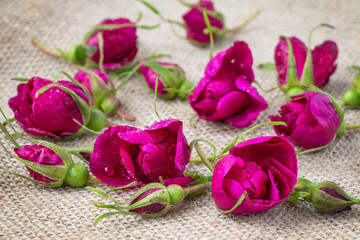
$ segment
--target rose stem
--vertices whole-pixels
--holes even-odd
[[[42,51],[47,54],[52,56],[60,58],[61,56],[61,54],[57,52],[51,50],[46,47],[37,40],[37,38],[33,38],[32,41],[32,43]]]
[[[228,30],[229,33],[235,33],[240,30],[246,26],[260,14],[260,10],[255,11],[248,19],[247,19],[240,25],[236,27],[229,29]]]
[[[351,125],[346,125],[346,129],[353,129],[360,128],[360,124],[355,124]]]
[[[200,147],[197,142],[196,144],[195,142],[194,146],[197,152],[201,159],[204,163],[209,169],[212,172],[214,172],[214,168],[210,162],[205,156]]]
[[[206,182],[206,183],[201,184],[186,188],[184,188],[184,190],[185,196],[192,193],[197,192],[208,189],[209,187],[210,189],[211,184],[210,182]]]
[[[202,159],[200,158],[190,158],[190,163],[201,163],[202,161]],[[206,158],[211,161],[215,160],[214,159],[214,155],[210,155],[212,156],[207,156]],[[220,155],[217,157],[221,158],[228,154],[229,153],[224,153]]]
[[[135,117],[123,112],[119,109],[118,108],[116,112],[118,115],[119,116],[131,121],[135,121]]]

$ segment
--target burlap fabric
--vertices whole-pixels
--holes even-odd
[[[329,215],[319,214],[308,204],[304,203],[294,206],[284,203],[267,212],[241,217],[220,214],[216,209],[210,194],[185,202],[174,208],[162,218],[146,220],[139,217],[116,215],[103,220],[95,228],[92,223],[96,216],[105,212],[88,203],[92,200],[98,200],[90,190],[65,187],[58,189],[47,189],[1,171],[0,176],[0,239],[353,239],[360,238],[360,207],[354,207],[352,211]],[[59,69],[73,74],[76,70],[61,60],[45,55],[31,44],[31,38],[37,36],[41,42],[52,48],[68,49],[72,44],[80,42],[87,30],[105,18],[126,17],[134,20],[140,11],[144,13],[142,23],[150,25],[160,23],[159,19],[137,1],[42,1],[38,0],[26,1],[0,0],[0,86],[1,106],[8,116],[13,116],[7,105],[8,99],[15,95],[18,82],[12,81],[12,77],[25,77],[40,76],[53,79]],[[306,41],[308,31],[317,24],[325,22],[336,26],[335,30],[323,28],[313,34],[313,47],[328,38],[336,41],[339,47],[338,69],[325,89],[337,98],[350,86],[355,71],[348,68],[354,64],[360,65],[359,51],[360,47],[360,1],[352,1],[286,1],[274,0],[238,1],[215,1],[217,9],[225,14],[227,26],[231,27],[241,22],[257,9],[261,9],[261,15],[244,30],[234,35],[230,35],[215,45],[215,53],[226,49],[236,40],[245,40],[249,45],[253,54],[255,65],[273,61],[274,49],[280,35],[295,35]],[[359,130],[348,131],[325,151],[299,156],[299,176],[315,181],[330,180],[337,182],[351,195],[360,197]],[[152,31],[138,30],[139,58],[153,54],[164,53],[171,54],[171,61],[179,64],[185,71],[189,80],[198,82],[208,61],[209,48],[199,49],[176,37],[167,24],[162,23],[158,29]],[[194,113],[187,102],[158,100],[158,111],[163,118],[169,117],[183,119],[185,135],[189,141],[196,138],[206,138],[221,149],[243,130],[224,124],[198,120],[194,129],[189,126],[189,120]],[[123,110],[137,117],[136,122],[126,122],[117,118],[111,119],[119,123],[142,127],[150,125],[157,120],[153,110],[153,94],[148,92],[138,79],[134,79],[117,93],[123,104]],[[256,123],[267,121],[267,116],[276,113],[285,100],[282,92],[276,90],[270,93],[260,92],[269,103],[269,108],[261,113]],[[165,16],[179,20],[187,8],[175,1],[152,1]],[[266,90],[275,85],[275,73],[254,68],[256,79]],[[24,167],[1,150],[0,163],[10,169],[25,173]],[[95,136],[87,133],[75,141],[60,143],[65,146],[81,146],[92,142]],[[346,123],[359,123],[359,109],[346,109]],[[272,127],[261,127],[246,138],[274,134]],[[204,174],[211,173],[202,166],[188,165],[187,172],[198,171]],[[125,191],[116,196],[120,200],[127,200],[134,191]],[[109,186],[101,185],[101,189],[108,190]],[[210,155],[210,150],[204,145],[204,149]]]

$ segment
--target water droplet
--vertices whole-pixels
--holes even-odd
[[[244,64],[240,64],[240,67],[244,67]]]
[[[231,59],[231,61],[230,61],[232,64],[235,63],[235,59]]]
[[[114,176],[115,173],[115,169],[112,167],[105,167],[104,172],[105,175],[109,177]]]

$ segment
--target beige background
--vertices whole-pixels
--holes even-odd
[[[267,212],[241,217],[220,214],[215,208],[210,193],[174,208],[163,218],[147,220],[138,217],[116,215],[103,220],[95,228],[92,223],[96,216],[103,212],[88,203],[97,199],[89,190],[66,187],[58,189],[47,189],[0,171],[0,239],[196,239],[360,239],[360,207],[354,207],[352,211],[329,215],[316,213],[310,205],[305,203],[295,206],[283,204]],[[27,77],[38,76],[53,78],[58,70],[64,70],[73,74],[76,70],[58,59],[46,55],[36,49],[29,41],[35,36],[49,47],[67,49],[73,44],[81,41],[83,35],[93,26],[105,18],[125,17],[135,20],[141,10],[144,14],[142,24],[152,25],[161,21],[137,1],[72,1],[68,0],[50,1],[41,0],[23,1],[0,0],[0,86],[1,106],[9,116],[13,116],[7,105],[8,99],[16,94],[16,83],[11,77]],[[245,40],[252,50],[255,66],[261,63],[273,61],[274,49],[280,35],[295,35],[305,41],[309,29],[322,22],[334,25],[336,30],[323,28],[314,33],[313,40],[314,46],[328,38],[337,42],[339,49],[338,68],[325,90],[338,97],[348,88],[355,73],[349,66],[355,64],[360,65],[360,2],[340,0],[296,1],[265,0],[215,1],[217,9],[225,15],[229,28],[240,23],[257,9],[261,9],[261,15],[244,30],[215,44],[214,53],[227,49],[235,40]],[[299,176],[315,181],[331,180],[340,184],[350,195],[360,197],[360,171],[359,152],[360,144],[359,129],[347,132],[330,147],[324,151],[299,157]],[[169,53],[173,57],[169,60],[177,63],[185,70],[189,80],[198,82],[208,61],[209,48],[199,49],[176,37],[171,31],[169,25],[164,23],[155,31],[138,30],[138,58],[160,53]],[[187,102],[158,100],[158,111],[162,117],[171,117],[183,120],[185,134],[190,142],[194,138],[205,138],[213,142],[221,149],[243,130],[224,124],[198,120],[196,129],[190,128],[188,122],[193,113]],[[156,120],[152,103],[153,94],[148,92],[135,77],[117,93],[123,104],[123,110],[137,117],[137,122],[128,122],[115,118],[115,122],[142,127],[150,125]],[[267,121],[267,116],[276,113],[284,101],[284,96],[278,89],[270,93],[259,92],[269,103],[269,108],[260,114],[257,123]],[[153,2],[166,17],[180,20],[186,8],[175,1],[157,1]],[[275,74],[254,67],[256,79],[266,90],[275,85]],[[24,167],[0,150],[0,164],[25,174]],[[345,119],[347,123],[360,123],[359,109],[347,109]],[[68,146],[73,145],[81,146],[91,142],[95,136],[86,134],[75,141],[61,144]],[[270,135],[274,134],[271,127],[262,127],[246,137],[255,137],[261,134]],[[205,167],[192,165],[187,168],[187,172],[198,171],[204,174],[210,174]],[[133,191],[119,193],[119,200],[126,200]],[[110,187],[99,186],[106,191]]]

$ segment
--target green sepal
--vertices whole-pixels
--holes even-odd
[[[76,80],[69,74],[63,71],[60,72],[65,75],[72,83],[81,88],[83,92],[84,92],[86,96],[89,101],[89,106],[92,106],[93,104],[93,100],[89,90],[82,84],[78,81]]]
[[[300,85],[309,85],[314,83],[314,77],[313,70],[312,57],[311,48],[312,47],[308,46],[307,54],[304,66],[303,71],[301,76]]]
[[[297,86],[299,85],[299,81],[296,68],[296,62],[293,50],[292,44],[289,38],[287,37],[281,36],[280,39],[284,39],[285,37],[288,47],[288,66],[286,78],[286,84],[284,85],[279,85],[279,87],[283,92],[287,92],[287,90],[295,86]]]
[[[145,60],[144,65],[150,68],[155,72],[158,74],[161,74],[161,81],[166,89],[167,87],[176,88],[180,86],[181,82],[180,83],[177,79],[177,76],[172,72],[168,66],[164,66],[157,63],[153,61],[146,61]]]
[[[93,72],[88,70],[88,69],[81,67],[79,67],[79,69],[87,74],[90,79],[90,83],[93,97],[93,107],[98,108],[100,108],[100,105],[103,99],[108,95],[115,95],[115,90],[112,82],[109,78],[108,83],[109,84],[104,83],[100,76]]]
[[[348,207],[354,204],[360,204],[360,199],[356,199],[348,195],[341,187],[334,183],[329,181],[323,181],[316,185],[316,187],[312,193],[312,197],[311,201],[315,209],[321,212],[328,213],[335,212],[341,210],[346,207]],[[343,200],[329,195],[320,189],[323,187],[330,188],[334,189],[340,194],[348,200]]]
[[[247,191],[244,191],[244,192],[240,197],[233,207],[231,209],[227,210],[224,210],[220,209],[217,205],[216,207],[218,211],[224,214],[230,213],[235,210],[238,206],[240,206],[243,201],[247,195]]]

